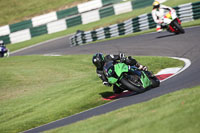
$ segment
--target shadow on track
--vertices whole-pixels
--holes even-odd
[[[165,35],[157,37],[155,38],[159,39],[169,37],[175,36],[180,34],[167,34],[169,35]]]
[[[131,91],[126,91],[119,94],[116,94],[112,92],[104,92],[99,94],[102,96],[103,100],[113,100],[121,98],[126,97],[132,96],[138,94],[138,93]]]
[[[102,98],[106,98],[111,96],[115,94],[112,92],[107,92],[109,91],[100,93],[98,94],[102,96]]]

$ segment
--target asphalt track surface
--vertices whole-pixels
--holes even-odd
[[[11,54],[11,56],[33,55],[56,54],[60,55],[77,54],[93,54],[97,52],[101,52],[107,54],[118,54],[119,52],[123,52],[127,55],[140,56],[165,56],[185,58],[189,59],[191,62],[191,66],[181,73],[161,83],[160,87],[150,90],[140,94],[128,97],[122,98],[106,104],[72,116],[35,128],[29,130],[24,132],[31,133],[40,132],[51,129],[66,125],[98,115],[106,113],[123,107],[147,101],[156,97],[185,88],[189,88],[195,86],[200,85],[200,27],[194,27],[185,29],[186,33],[179,35],[175,35],[167,32],[157,33],[153,33],[131,37],[124,38],[91,44],[74,47],[70,47],[69,37],[66,37],[46,42],[38,45],[34,47],[22,50]]]

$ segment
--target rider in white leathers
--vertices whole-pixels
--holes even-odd
[[[162,23],[166,23],[168,24],[172,21],[168,19],[164,19],[164,15],[165,17],[166,13],[171,12],[172,18],[173,19],[175,19],[177,17],[176,12],[173,8],[163,5],[162,5],[157,1],[156,0],[153,4],[152,16],[155,22],[156,24],[157,22],[157,26],[156,28],[157,32],[161,32],[162,30]]]

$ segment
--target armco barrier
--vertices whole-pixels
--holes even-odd
[[[153,0],[135,0],[131,2],[132,4],[133,9],[142,8],[146,6],[153,5],[151,4],[155,1]]]
[[[26,20],[18,23],[12,24],[10,26],[10,31],[11,33],[22,30],[32,27],[32,21],[30,20]]]
[[[3,40],[5,44],[10,44],[11,43],[10,39],[10,35],[3,35],[5,36],[0,36],[0,40]]]
[[[47,34],[47,26],[45,25],[40,26],[31,28],[30,27],[30,31],[31,37],[39,36],[45,34]]]
[[[57,32],[62,31],[66,29],[67,29],[66,21],[63,19],[58,21],[52,22],[47,24],[48,33],[51,34]]]
[[[71,42],[72,46],[80,45],[86,43],[107,38],[115,37],[118,36],[146,30],[157,27],[153,20],[151,13],[148,14],[144,14],[132,19],[130,19],[119,24],[115,24],[104,28],[100,28],[93,31],[81,32],[76,34],[71,37]],[[177,12],[177,14],[182,22],[186,22],[194,20],[200,18],[200,2],[196,2],[194,3],[190,3],[184,4],[174,8]]]
[[[10,34],[10,41],[14,43],[22,42],[23,41],[30,40],[31,39],[30,30],[29,29],[25,29],[25,30],[18,31]]]
[[[82,24],[82,21],[81,16],[77,16],[66,20],[67,26],[67,27],[71,27]]]
[[[75,15],[79,13],[78,10],[78,8],[76,7],[72,7],[74,8],[71,8],[59,11],[55,12],[57,13],[57,18],[60,19],[65,18],[70,16]]]
[[[121,2],[123,0],[102,0],[102,4],[105,5],[113,4]]]
[[[110,7],[102,9],[99,10],[100,17],[102,18],[114,15],[115,14],[113,6]]]

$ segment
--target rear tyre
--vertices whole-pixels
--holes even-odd
[[[185,32],[181,25],[177,23],[179,22],[175,21],[174,22],[174,26],[178,29],[179,33],[180,33],[184,34]],[[176,34],[177,34],[177,33],[176,32]]]
[[[140,79],[136,76],[138,75],[134,75],[135,78],[131,78],[127,76],[124,76],[121,80],[121,82],[126,88],[127,89],[131,91],[134,91],[138,93],[144,92],[146,89],[142,87],[142,83],[141,85],[140,81],[137,81]]]

